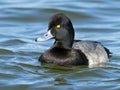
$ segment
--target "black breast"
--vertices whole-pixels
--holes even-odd
[[[81,51],[73,49],[69,49],[57,48],[54,48],[50,49],[40,56],[39,60],[43,63],[49,63],[61,65],[67,66],[68,65],[88,65],[88,61],[86,57]]]

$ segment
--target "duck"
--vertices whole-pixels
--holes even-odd
[[[44,37],[39,37],[34,40],[37,42],[45,41],[50,39],[54,39],[55,41],[52,46],[39,57],[39,61],[42,63],[53,64],[64,66],[71,66],[86,65],[90,67],[95,67],[99,65],[104,64],[109,61],[111,54],[110,50],[102,45],[101,43],[96,41],[82,40],[74,40],[75,34],[74,28],[72,23],[71,21],[65,14],[61,13],[58,13],[52,16],[51,17],[49,21],[48,28],[47,32],[42,36]]]

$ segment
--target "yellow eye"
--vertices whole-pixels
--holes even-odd
[[[62,28],[60,27],[62,26],[58,24],[56,27],[58,29]]]

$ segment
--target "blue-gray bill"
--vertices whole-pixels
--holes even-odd
[[[49,31],[42,36],[44,37],[40,37],[36,38],[35,42],[36,41],[37,42],[45,41],[50,39],[54,37],[51,33],[51,30],[47,30]]]

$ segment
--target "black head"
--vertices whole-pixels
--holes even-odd
[[[74,31],[73,26],[69,18],[63,14],[59,13],[60,14],[56,14],[51,17],[49,23],[48,27],[48,31],[46,34],[45,33],[43,38],[37,38],[36,41],[43,41],[47,40],[51,38],[54,38],[55,40],[54,46],[60,47],[58,46],[62,47],[61,46],[65,47],[72,48],[72,46],[74,39]]]
[[[51,30],[51,33],[54,37],[56,41],[58,41],[62,42],[67,45],[69,46],[67,47],[72,47],[73,42],[74,38],[74,31],[73,26],[70,19],[66,16],[64,14],[58,13],[60,14],[56,14],[51,17],[50,20],[48,28],[48,30]]]

